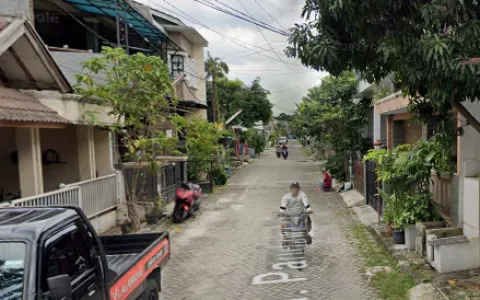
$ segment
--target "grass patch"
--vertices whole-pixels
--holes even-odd
[[[386,266],[392,268],[392,272],[388,273],[379,273],[374,276],[371,282],[381,299],[392,300],[401,300],[408,299],[407,291],[415,285],[414,279],[407,273],[401,272],[396,261],[387,250],[376,242],[370,234],[364,225],[353,225],[350,232],[356,246],[364,261],[363,273],[367,267]]]

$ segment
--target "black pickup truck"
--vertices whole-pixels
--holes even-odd
[[[28,207],[23,208],[0,208],[0,300],[41,300],[45,299],[102,300],[158,299],[161,288],[161,270],[169,259],[170,249],[168,233],[152,233],[115,236],[98,236],[86,217],[80,209],[75,207]]]

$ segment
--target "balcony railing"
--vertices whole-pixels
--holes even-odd
[[[10,206],[20,207],[39,206],[77,206],[81,208],[88,217],[94,217],[108,210],[116,207],[118,202],[118,182],[116,173],[105,176],[80,182],[70,184],[58,190],[34,196],[23,198],[0,204],[1,207]]]

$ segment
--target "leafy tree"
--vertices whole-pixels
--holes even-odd
[[[292,116],[284,113],[280,113],[277,117],[275,117],[276,120],[283,121],[287,121],[287,122],[291,120]]]
[[[217,79],[225,78],[229,71],[229,66],[218,57],[213,58],[208,51],[207,55],[207,59],[205,62],[205,68],[207,75],[207,79],[211,77],[212,95],[211,101],[212,107],[212,114],[213,122],[215,123],[217,119],[217,100],[216,83]]]
[[[240,121],[243,126],[248,127],[252,127],[256,122],[261,121],[266,125],[271,119],[273,114],[272,110],[273,106],[271,102],[269,101],[268,96],[270,92],[262,87],[260,83],[260,79],[258,76],[246,90],[247,94],[245,99],[241,102],[236,105],[238,108],[243,110],[243,113],[239,116],[238,121]]]
[[[216,94],[219,98],[218,99],[220,114],[226,118],[234,114],[240,109],[244,111],[231,124],[241,124],[246,127],[252,127],[256,122],[261,121],[265,123],[269,122],[272,116],[272,105],[268,99],[269,92],[262,87],[260,83],[260,78],[255,79],[250,86],[246,86],[241,80],[230,80],[227,78],[223,78],[216,81]],[[213,86],[208,86],[207,94],[209,99],[213,99]]]
[[[325,70],[336,76],[345,70],[356,69],[369,81],[378,81],[394,71],[406,93],[415,98],[411,103],[412,110],[424,120],[429,119],[447,120],[452,107],[462,114],[476,131],[480,132],[480,124],[463,106],[462,101],[476,101],[480,96],[480,87],[479,66],[463,63],[477,55],[480,48],[480,6],[477,1],[469,0],[463,1],[449,0],[427,1],[399,1],[387,0],[383,1],[369,0],[362,1],[342,0],[306,0],[302,15],[307,20],[302,24],[296,24],[292,30],[290,45],[286,51],[291,56],[300,58],[302,63],[317,70]]]
[[[176,118],[170,119],[170,107],[175,104],[175,100],[167,100],[174,92],[171,82],[168,67],[159,57],[146,55],[139,53],[132,55],[127,55],[123,49],[115,49],[104,47],[102,51],[103,56],[90,59],[83,63],[85,74],[77,75],[78,86],[77,91],[82,95],[94,101],[98,104],[109,107],[111,110],[109,114],[114,120],[111,125],[100,124],[108,127],[114,134],[121,137],[121,141],[127,149],[125,155],[129,161],[135,163],[134,174],[130,180],[125,180],[128,213],[133,231],[140,229],[140,217],[137,203],[142,194],[145,183],[144,166],[151,172],[156,172],[162,164],[155,158],[162,152],[171,152],[177,142],[176,138],[167,138],[163,129],[166,124],[177,120]],[[92,125],[98,123],[95,113],[90,111],[86,116]],[[126,162],[120,158],[119,165],[126,178]],[[107,79],[105,83],[96,81],[99,73],[105,74]],[[116,146],[118,157],[121,156]]]
[[[186,134],[186,148],[190,163],[187,164],[189,178],[193,180],[198,179],[201,174],[207,174],[211,172],[218,158],[220,146],[218,142],[222,135],[222,133],[217,129],[215,125],[202,118],[198,118],[191,120],[185,120],[179,125],[183,127]]]
[[[307,95],[299,106],[300,120],[303,120],[303,124],[308,134],[317,138],[317,140],[322,140],[327,149],[334,150],[342,158],[346,150],[353,160],[356,151],[364,151],[362,147],[364,139],[362,135],[370,107],[370,102],[366,100],[355,103],[352,96],[356,93],[357,80],[353,72],[342,72],[338,77],[332,76],[328,76],[322,79],[322,84],[309,90]],[[339,174],[335,174],[339,177],[344,177]]]

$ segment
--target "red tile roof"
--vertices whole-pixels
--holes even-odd
[[[69,124],[70,122],[59,115],[53,110],[44,105],[32,96],[13,89],[0,87],[0,121],[26,122],[41,123],[46,123]]]

